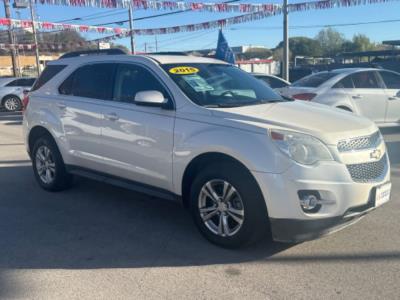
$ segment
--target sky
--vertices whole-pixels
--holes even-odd
[[[350,40],[354,34],[361,33],[367,35],[372,41],[379,42],[385,40],[400,39],[400,1],[391,2],[346,8],[338,8],[325,10],[298,12],[290,13],[289,18],[289,26],[304,26],[315,25],[321,27],[309,28],[292,28],[288,31],[290,36],[300,36],[313,37],[326,25],[361,22],[370,22],[388,20],[399,20],[395,22],[374,24],[368,24],[353,26],[333,27],[342,33]],[[283,30],[282,32],[283,17],[280,15],[253,22],[236,25],[226,28],[223,31],[230,46],[249,45],[265,46],[272,49],[282,40]],[[94,14],[99,14],[85,18],[81,21],[69,21],[65,23],[92,25],[129,19],[127,9],[108,9],[86,8],[46,5],[36,4],[36,12],[40,21],[58,22],[78,17],[83,17]],[[157,36],[158,44],[158,51],[168,51],[191,50],[215,48],[218,36],[218,29],[212,30],[163,35]],[[134,22],[134,27],[142,29],[164,27],[197,23],[234,16],[240,14],[224,13],[189,12]],[[144,51],[146,46],[148,52],[155,51],[155,36],[135,36],[136,51]],[[169,11],[137,10],[133,12],[136,18],[158,14]],[[22,19],[30,19],[29,9],[24,9],[19,12]],[[243,0],[242,3],[271,3],[271,0]],[[98,38],[104,36],[87,32],[84,37],[88,39]],[[128,47],[130,46],[129,37],[115,41]],[[12,18],[19,18],[16,10],[12,9]],[[124,27],[128,28],[129,24],[124,22],[124,25],[106,25],[109,26]],[[221,0],[208,0],[202,2],[222,2]],[[1,17],[4,17],[4,10],[1,10]]]

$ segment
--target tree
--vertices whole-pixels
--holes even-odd
[[[273,59],[279,61],[283,61],[283,49],[282,47],[278,48],[278,47],[274,49],[273,54]],[[293,55],[292,54],[289,48],[289,60],[291,60]]]
[[[352,41],[353,47],[353,51],[368,51],[375,50],[377,49],[377,45],[370,40],[366,35],[362,34],[357,34],[359,35],[354,35]]]
[[[328,28],[320,31],[315,38],[315,39],[319,44],[323,53],[321,54],[327,57],[331,57],[335,56],[340,52],[342,51],[343,45],[346,41],[342,33],[339,32],[334,29],[330,28]]]
[[[289,49],[292,54],[293,57],[298,56],[304,56],[317,57],[322,55],[322,50],[319,43],[314,39],[306,37],[293,37],[289,39]],[[277,47],[278,48],[283,48],[283,42],[280,42]]]

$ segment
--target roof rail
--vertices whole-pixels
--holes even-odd
[[[110,49],[105,49],[89,50],[75,51],[66,53],[62,55],[59,59],[75,57],[91,55],[126,55],[126,54],[122,49],[116,48],[112,48]]]

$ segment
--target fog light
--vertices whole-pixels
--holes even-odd
[[[313,213],[318,212],[321,207],[319,193],[315,191],[304,191],[304,190],[298,192],[300,200],[300,205],[303,211],[307,213]]]

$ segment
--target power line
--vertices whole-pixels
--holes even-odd
[[[193,11],[192,9],[184,9],[186,10],[181,10],[177,11],[164,13],[148,16],[137,18],[133,19],[133,21],[137,21],[155,18],[172,15]],[[96,26],[102,26],[107,25],[120,23],[124,23],[129,22],[129,18],[128,20],[122,20],[111,22],[104,23],[100,24],[96,24]],[[242,0],[229,0],[231,1],[226,1],[220,3],[229,3],[238,2]]]
[[[215,33],[215,29],[212,31],[204,32],[200,34],[198,33],[194,36],[187,37],[182,39],[176,39],[172,41],[165,40],[161,42],[162,43],[164,42],[164,44],[162,44],[162,47],[163,47],[174,44],[177,41],[182,42],[190,40],[197,39],[206,35],[213,33]],[[166,45],[165,42],[165,41],[167,41]],[[158,43],[160,44],[160,42]]]
[[[300,25],[290,26],[290,29],[297,29],[314,28],[335,27],[357,26],[361,25],[376,24],[389,23],[400,22],[400,19],[388,19],[390,20],[369,21],[364,22],[344,23],[329,24],[309,25]],[[250,27],[235,28],[233,27],[229,29],[231,30],[280,30],[284,27],[279,26],[275,26],[273,27]]]
[[[55,22],[64,22],[77,21],[93,19],[92,17],[97,16],[96,18],[101,18],[106,17],[110,15],[114,15],[123,13],[127,13],[125,9],[118,9],[114,10],[105,12],[99,12],[83,16],[74,18],[57,21]]]
[[[175,44],[178,42],[180,43],[189,40],[197,39],[198,38],[215,32],[215,29],[211,29],[213,30],[205,32],[198,34],[200,33],[195,32],[191,32],[190,34],[185,35],[178,38],[171,38],[158,41],[158,46],[164,48],[168,46],[169,45]],[[144,48],[142,47],[146,44],[148,45],[152,43],[146,42],[139,44],[138,48]]]

